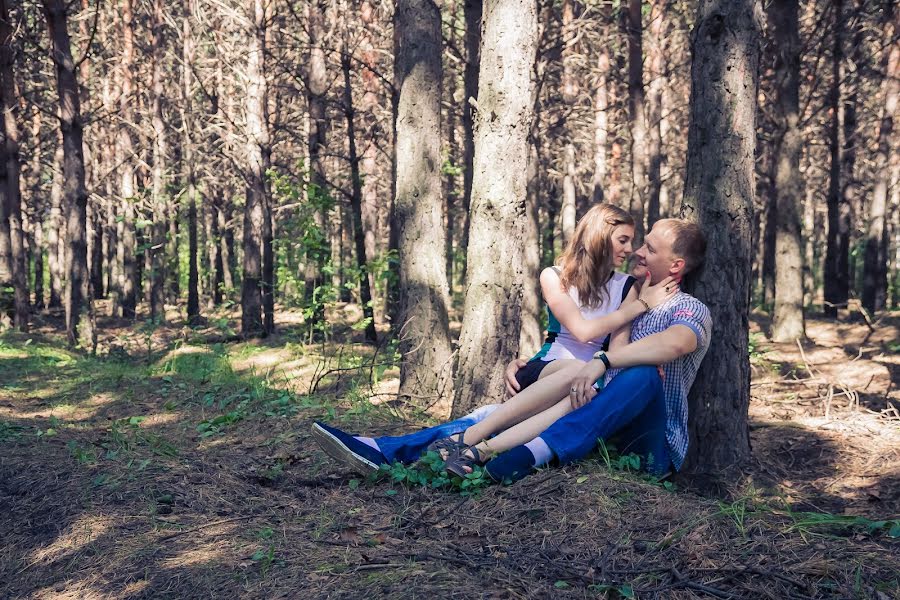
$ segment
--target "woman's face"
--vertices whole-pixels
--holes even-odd
[[[621,267],[633,251],[634,227],[630,225],[618,225],[613,231],[611,238],[611,257],[616,268]]]

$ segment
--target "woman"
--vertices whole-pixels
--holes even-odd
[[[440,451],[451,471],[460,475],[470,471],[473,464],[482,464],[492,454],[506,448],[492,448],[485,440],[495,433],[538,414],[567,397],[572,378],[612,334],[630,323],[634,318],[665,300],[675,291],[665,290],[666,281],[654,286],[645,285],[639,296],[630,276],[616,272],[632,252],[634,221],[626,211],[608,204],[600,204],[591,208],[578,223],[572,239],[558,261],[559,265],[544,270],[539,278],[549,314],[548,339],[541,351],[527,364],[519,383],[529,387],[503,404],[485,406],[460,419],[403,436],[374,438],[356,437],[321,423],[313,424],[313,436],[329,454],[363,471],[394,461],[413,462],[427,449]],[[540,378],[539,385],[529,385]]]

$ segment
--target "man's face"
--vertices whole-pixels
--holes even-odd
[[[672,253],[672,246],[674,239],[674,232],[666,224],[654,226],[644,239],[644,244],[634,252],[632,274],[640,280],[645,277],[648,270],[651,276],[650,283],[655,284],[670,275],[676,275],[680,272],[684,262]]]

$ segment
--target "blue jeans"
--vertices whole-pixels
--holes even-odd
[[[429,444],[437,440],[442,439],[463,431],[482,420],[500,405],[488,405],[477,409],[473,412],[458,419],[449,422],[401,436],[389,436],[374,438],[380,449],[389,462],[400,462],[406,464],[414,462],[420,458]]]
[[[617,375],[609,384],[586,405],[561,418],[543,432],[540,436],[555,453],[562,465],[583,458],[595,448],[599,439],[608,440],[615,435],[622,453],[634,452],[642,457],[646,470],[653,474],[662,474],[669,470],[671,462],[667,448],[666,435],[666,412],[662,382],[655,366],[639,366],[626,369]]]

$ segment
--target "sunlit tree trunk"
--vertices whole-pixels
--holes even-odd
[[[61,138],[54,151],[53,166],[53,172],[51,184],[49,217],[47,243],[48,249],[48,265],[50,277],[50,291],[48,309],[61,308],[64,293],[63,286],[63,274],[65,259],[65,221],[63,217],[63,147]]]
[[[198,322],[200,316],[197,230],[197,199],[198,195],[194,154],[195,135],[193,129],[193,66],[195,53],[192,27],[191,0],[184,0],[182,18],[182,140],[181,146],[182,162],[182,170],[185,180],[184,185],[187,208],[188,248],[188,284],[187,317],[190,323]],[[248,71],[247,77],[253,77]],[[251,203],[248,195],[247,204]],[[248,122],[250,117],[248,109]]]
[[[135,259],[136,238],[135,231],[135,205],[137,201],[137,190],[135,170],[136,160],[132,129],[136,113],[133,108],[136,101],[134,87],[134,18],[132,0],[122,0],[121,9],[122,38],[121,73],[122,80],[119,110],[120,116],[117,141],[119,156],[118,162],[121,176],[119,192],[121,200],[121,212],[122,218],[119,222],[119,251],[122,269],[121,278],[121,316],[131,319],[135,318],[137,294],[137,275]]]
[[[466,297],[460,337],[457,377],[457,392],[453,408],[454,415],[464,414],[476,406],[504,397],[503,371],[506,361],[517,353],[522,289],[524,215],[527,190],[528,135],[533,120],[535,84],[532,77],[537,46],[537,8],[533,0],[488,0],[484,15],[472,196],[472,215],[466,276]],[[506,158],[498,163],[498,155]]]
[[[168,180],[167,163],[168,159],[167,132],[163,112],[163,101],[165,94],[163,75],[163,63],[165,55],[165,17],[163,0],[153,0],[153,7],[151,85],[151,119],[153,131],[151,204],[152,216],[152,244],[149,250],[150,266],[150,317],[160,323],[166,322],[165,307],[165,267],[167,187]]]
[[[42,0],[51,46],[51,56],[55,65],[59,100],[59,113],[63,142],[63,203],[66,208],[68,249],[66,255],[67,276],[66,297],[66,332],[69,345],[74,346],[79,342],[92,349],[97,342],[93,324],[92,298],[88,292],[89,282],[86,247],[86,208],[88,195],[85,186],[83,143],[83,126],[81,120],[79,95],[67,26],[66,8],[63,0]]]
[[[266,178],[270,163],[270,140],[268,127],[267,96],[267,83],[265,78],[266,28],[263,0],[248,0],[248,13],[252,18],[249,36],[246,101],[248,139],[247,144],[247,197],[244,214],[244,246],[242,296],[242,332],[244,336],[266,335],[272,332],[274,327],[271,251],[271,207]]]
[[[884,4],[884,32],[882,39],[894,41],[884,51],[881,63],[883,74],[882,86],[883,106],[879,128],[878,145],[875,157],[875,182],[868,214],[868,225],[866,229],[865,255],[862,300],[863,306],[870,311],[883,310],[886,306],[888,280],[888,192],[890,180],[890,159],[892,151],[896,152],[894,122],[900,96],[900,42],[895,37],[900,29],[898,22],[900,12],[889,2]]]
[[[779,131],[776,139],[775,174],[774,188],[776,196],[777,224],[775,256],[775,289],[772,337],[774,341],[788,342],[805,337],[805,328],[803,298],[803,255],[800,214],[803,196],[803,183],[800,171],[800,159],[803,142],[799,121],[800,44],[798,14],[798,0],[775,0],[770,6],[769,12],[776,56],[775,68],[776,90],[775,116]]]
[[[662,188],[661,172],[663,160],[662,135],[663,91],[667,85],[666,72],[666,38],[668,34],[667,0],[656,0],[651,3],[649,27],[646,39],[648,70],[647,118],[648,132],[648,156],[647,223],[649,227],[660,218],[660,199]]]
[[[440,107],[442,80],[440,11],[432,0],[398,0],[394,15],[395,55],[395,81],[399,94],[396,123],[397,174],[394,224],[398,236],[400,291],[400,351],[404,357],[401,367],[399,397],[408,399],[442,417],[449,416],[453,398],[452,355],[448,319],[449,297],[446,275],[441,168],[441,112]]]
[[[574,233],[576,218],[576,184],[575,148],[572,138],[574,127],[570,126],[563,126],[565,142],[562,148],[563,152],[562,169],[563,173],[562,188],[562,201],[560,211],[562,240],[564,245],[570,241]],[[574,67],[573,60],[575,38],[574,23],[574,11],[573,0],[562,0],[562,21],[560,33],[562,71],[561,76],[562,92],[561,96],[563,105],[562,110],[564,115],[571,113],[578,91],[578,87],[573,71]]]
[[[750,451],[748,420],[750,369],[748,354],[748,334],[750,299],[751,229],[755,190],[754,177],[758,75],[763,12],[759,0],[732,0],[728,4],[712,0],[701,0],[694,28],[687,166],[682,216],[699,222],[708,239],[707,261],[688,288],[710,308],[714,330],[707,356],[701,366],[689,395],[690,441],[688,464],[694,471],[718,473],[747,459]]]
[[[608,118],[608,93],[610,66],[609,52],[606,46],[602,45],[599,51],[597,62],[597,73],[596,86],[594,92],[594,167],[592,181],[592,198],[594,203],[604,202],[606,194],[604,190],[607,168]]]

